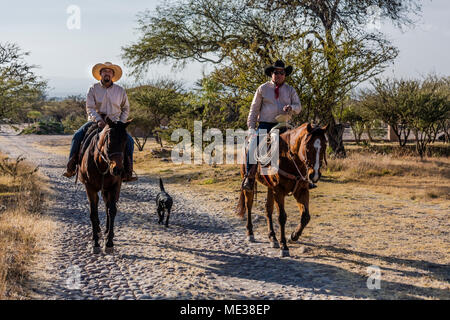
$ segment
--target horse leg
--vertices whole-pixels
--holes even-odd
[[[108,212],[109,210],[107,206],[106,207],[106,224],[104,233],[105,235],[106,236],[109,232],[110,218]],[[106,204],[107,202],[104,197],[104,199],[103,199]]]
[[[99,234],[101,232],[100,227],[100,223],[98,215],[98,202],[99,200],[98,193],[94,191],[88,187],[86,187],[88,198],[90,205],[90,218],[92,226],[93,238],[93,253],[100,253]]]
[[[290,256],[285,235],[285,225],[287,220],[287,216],[286,212],[284,208],[284,204],[285,196],[280,193],[275,193],[275,200],[277,207],[279,213],[278,220],[280,227],[281,249],[281,257],[288,257]]]
[[[107,212],[108,221],[109,223],[107,227],[108,229],[107,240],[105,246],[105,253],[113,253],[114,251],[113,247],[114,247],[113,241],[114,233],[114,225],[115,217],[117,212],[116,199],[114,195],[113,195],[115,190],[107,192],[105,192],[106,197],[105,198],[106,202]]]
[[[253,201],[253,197],[254,197],[253,191],[244,191],[245,199],[246,203],[247,217],[247,222],[246,226],[247,232],[247,240],[250,242],[255,242],[255,238],[254,238],[252,221],[251,217],[251,213]]]
[[[269,235],[268,236],[273,248],[279,248],[279,244],[274,231],[272,217],[274,205],[274,199],[273,190],[269,187],[267,192],[266,209],[266,218],[268,226]]]
[[[293,242],[297,241],[298,239],[301,235],[304,229],[309,222],[310,221],[309,206],[309,190],[305,189],[301,189],[300,192],[294,195],[297,201],[297,204],[301,213],[302,213],[301,218],[301,222],[296,229],[291,235],[290,240]]]

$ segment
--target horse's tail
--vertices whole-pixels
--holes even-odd
[[[161,178],[162,177],[159,178],[160,190],[163,192],[165,192],[164,185],[163,187],[163,182]]]
[[[243,190],[241,190],[239,200],[238,205],[236,209],[236,214],[241,217],[243,217],[245,213],[245,195]]]

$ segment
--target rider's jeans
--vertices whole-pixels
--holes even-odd
[[[91,121],[86,123],[76,131],[73,137],[70,152],[69,159],[78,152],[82,141],[84,137],[90,126],[96,122],[91,122]],[[128,138],[126,146],[126,152],[130,157],[132,163],[133,159],[134,145],[134,141],[132,137],[128,134]]]

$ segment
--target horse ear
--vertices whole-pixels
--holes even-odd
[[[306,128],[308,133],[311,133],[313,129],[310,123],[308,123]]]
[[[109,117],[105,117],[107,118],[105,119],[107,124],[111,127],[112,127],[114,123]]]
[[[129,120],[125,123],[125,128],[131,123],[133,119],[131,119]]]
[[[329,124],[326,125],[321,128],[324,132],[326,132],[329,126]]]

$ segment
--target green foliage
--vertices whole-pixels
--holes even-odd
[[[34,121],[40,119],[42,117],[42,113],[38,111],[37,111],[32,110],[27,113],[27,118],[32,119]]]
[[[161,128],[167,126],[172,116],[178,113],[184,103],[185,96],[179,83],[168,80],[160,80],[146,85],[142,85],[128,90],[131,111],[129,116],[133,121],[128,128],[129,132],[133,135],[140,151],[142,150],[147,140],[150,135],[155,135],[162,148],[161,132],[165,130]]]
[[[412,113],[411,107],[413,102],[414,96],[419,87],[419,82],[414,80],[394,79],[375,79],[372,81],[373,89],[361,93],[361,102],[371,114],[372,118],[379,119],[391,126],[399,141],[400,146],[404,146],[411,131],[409,124],[410,117]]]
[[[23,52],[16,44],[6,43],[0,43],[0,119],[7,118],[15,121],[26,114],[22,109],[44,98],[44,93],[48,83],[35,75],[34,70],[36,67],[27,63],[24,58],[30,54],[27,52]]]
[[[86,115],[82,116],[77,116],[73,114],[71,114],[67,116],[61,122],[64,128],[64,133],[67,134],[72,134],[79,129],[82,125],[86,123]]]
[[[434,75],[429,75],[426,79],[422,80],[386,79],[384,80],[376,79],[372,82],[373,86],[372,90],[363,91],[355,105],[363,107],[355,114],[348,110],[348,117],[349,121],[354,121],[359,116],[362,120],[366,117],[374,123],[380,120],[390,125],[400,141],[400,146],[405,147],[410,132],[413,132],[416,140],[416,150],[419,155],[423,157],[429,144],[435,140],[438,132],[449,130],[445,125],[450,118],[450,78],[439,78]]]
[[[60,122],[53,120],[47,120],[45,121],[40,121],[23,130],[20,134],[36,134],[40,135],[57,134],[63,134],[64,132],[64,128],[61,122]]]
[[[434,76],[429,76],[420,86],[411,99],[411,111],[408,125],[414,133],[416,140],[416,149],[421,158],[424,156],[428,145],[433,141],[436,132],[440,129],[439,125],[444,121],[450,119],[450,97],[449,82],[450,78],[446,79],[439,79]]]

